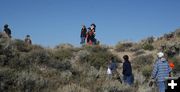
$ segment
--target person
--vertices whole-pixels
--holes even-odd
[[[30,36],[31,35],[26,35],[25,42],[27,45],[31,45],[32,43]]]
[[[5,24],[4,27],[4,32],[9,36],[7,37],[11,38],[11,31],[9,27],[8,29],[8,24]]]
[[[159,92],[165,92],[166,87],[165,80],[166,82],[165,78],[168,77],[169,77],[169,75],[171,71],[171,70],[167,61],[164,56],[164,53],[162,52],[158,52],[160,53],[157,53],[158,58],[155,63],[153,68],[152,75],[151,74],[152,79],[156,81],[159,89]]]
[[[107,71],[108,79],[112,79],[112,72],[110,68],[110,63],[111,63],[110,61],[108,67]]]
[[[88,31],[86,37],[87,41],[87,45],[92,45],[93,44],[92,40],[92,36],[93,34],[90,27],[89,26]]]
[[[6,33],[5,31],[1,32],[0,33],[0,41],[1,45],[0,43],[0,49],[5,49],[9,47],[11,41],[9,37]]]
[[[175,65],[172,60],[168,60],[169,66],[171,70],[170,75],[170,77],[174,77],[174,75],[176,72],[174,70]]]
[[[96,26],[93,22],[91,25],[91,31],[92,29],[95,34],[96,31]]]
[[[90,29],[91,27],[92,34],[93,32],[91,39],[93,43],[94,46],[97,42],[96,37],[95,39],[96,33],[96,25],[93,23],[92,22]]]
[[[112,72],[112,73],[114,76],[117,72],[117,65],[115,60],[114,57],[111,57],[111,58],[110,62],[109,67]]]
[[[123,73],[122,71],[123,76],[123,80],[125,84],[132,85],[134,80],[132,72],[132,69],[131,64],[129,60],[129,56],[128,55],[124,55],[123,57],[124,61],[123,66]]]
[[[122,83],[118,72],[117,69],[117,67],[118,69],[117,64],[114,58],[114,57],[111,57],[110,62],[109,60],[108,68],[107,72],[109,79],[116,78]]]
[[[81,31],[81,36],[80,34],[81,40],[80,44],[85,44],[85,42],[87,30],[85,25],[83,25]]]

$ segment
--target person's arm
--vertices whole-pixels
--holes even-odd
[[[126,70],[126,66],[124,62],[123,65],[123,70],[122,74],[124,75]]]
[[[157,75],[158,71],[158,67],[157,63],[155,63],[151,77],[153,78],[151,79],[155,79]]]
[[[80,37],[82,37],[82,28],[81,30]]]
[[[169,77],[170,76],[174,76],[171,74],[172,70],[167,62],[168,68]]]
[[[109,68],[112,70],[113,68],[113,64],[111,63]]]
[[[11,36],[11,30],[9,28],[9,33]]]

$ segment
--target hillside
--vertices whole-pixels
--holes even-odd
[[[69,44],[62,44],[54,48],[45,48],[41,46],[37,45],[26,45],[23,40],[16,39],[11,41],[6,37],[0,34],[1,41],[0,39],[0,92],[156,92],[156,87],[148,87],[150,77],[152,70],[152,66],[156,58],[156,54],[160,49],[164,51],[168,55],[168,59],[173,61],[175,64],[175,68],[176,74],[180,74],[180,57],[179,53],[180,45],[180,31],[178,28],[175,32],[169,33],[163,36],[158,38],[150,37],[141,41],[137,43],[129,42],[121,42],[114,46],[107,46],[101,45],[91,46],[75,47]],[[120,74],[121,79],[122,77],[122,56],[126,54],[129,55],[132,64],[134,77],[135,81],[133,86],[131,87],[122,83],[122,85],[115,77],[111,80],[108,79],[106,73],[108,62],[113,55],[118,63],[118,71]]]

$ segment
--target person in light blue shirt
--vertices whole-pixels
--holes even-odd
[[[154,66],[152,74],[152,79],[154,79],[157,83],[159,90],[159,92],[165,92],[166,87],[165,78],[168,77],[169,77],[169,75],[171,71],[171,70],[167,61],[164,57],[164,53],[160,52],[157,54],[158,58],[155,63]]]

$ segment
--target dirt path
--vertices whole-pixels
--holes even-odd
[[[113,49],[109,49],[109,50],[112,54],[117,55],[119,59],[123,60],[123,58],[121,58],[125,55],[128,55],[130,60],[131,60],[135,57],[133,55],[136,53],[132,52],[118,52]]]

